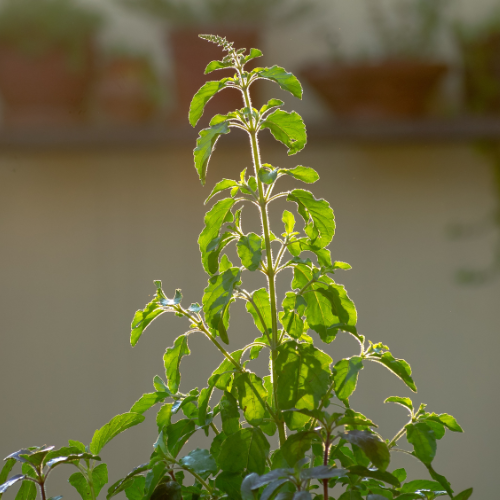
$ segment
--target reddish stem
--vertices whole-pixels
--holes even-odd
[[[327,466],[328,464],[328,460],[330,445],[330,433],[327,433],[327,438],[325,442],[324,456],[323,465]],[[328,479],[323,479],[323,492],[324,500],[328,500],[329,496],[328,495]]]

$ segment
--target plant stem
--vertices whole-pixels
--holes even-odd
[[[263,234],[266,246],[267,268],[267,275],[271,308],[272,326],[271,353],[271,381],[273,388],[273,399],[274,405],[278,419],[277,423],[279,436],[280,446],[284,444],[286,437],[284,422],[281,417],[278,404],[277,391],[276,361],[278,354],[279,341],[278,336],[277,313],[275,281],[275,273],[271,245],[268,213],[267,212],[267,203],[262,183],[258,175],[261,168],[261,161],[257,135],[258,133],[256,124],[252,117],[249,129],[249,133],[253,160],[256,179],[258,184],[259,202],[259,208],[263,230]],[[252,105],[248,88],[243,88],[243,94],[246,107],[251,111]]]
[[[328,465],[328,460],[330,444],[330,435],[328,432],[327,437],[327,438],[324,444],[324,454],[323,465],[326,466]],[[324,500],[328,500],[328,479],[323,479],[323,494]]]
[[[39,484],[42,500],[46,500],[45,482],[42,479],[42,481],[37,484]]]
[[[389,450],[390,449],[394,447],[399,439],[406,433],[406,427],[403,427],[395,436],[390,442],[388,445]]]
[[[207,484],[207,482],[192,469],[183,467],[180,463],[176,461],[175,464],[179,466],[182,470],[184,470],[188,472],[195,477],[195,478],[201,485],[205,487],[207,491],[211,494],[213,493],[213,489]]]

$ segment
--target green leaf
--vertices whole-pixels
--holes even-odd
[[[278,375],[278,406],[283,410],[295,408],[312,410],[318,406],[320,401],[326,393],[330,385],[329,373],[329,366],[333,360],[327,354],[309,344],[299,344],[294,341],[283,343],[278,349],[278,356],[276,360],[276,371]],[[284,418],[289,428],[293,430],[300,429],[310,418],[297,412],[286,412]]]
[[[344,492],[338,499],[339,500],[364,500],[359,492],[360,491],[350,489],[350,490]]]
[[[218,368],[213,372],[208,381],[209,386],[214,386],[221,390],[225,390],[227,387],[232,376],[235,372],[235,365],[230,361],[225,358]],[[238,364],[240,362],[243,350],[239,350],[232,353],[231,356]]]
[[[172,407],[173,407],[172,403],[167,403],[161,407],[157,414],[156,419],[157,427],[159,432],[167,426],[170,425],[172,412]]]
[[[260,480],[259,475],[255,473],[250,473],[252,474],[247,475],[242,482],[241,487],[241,492],[242,500],[257,500],[257,492],[255,492],[253,488],[255,484]]]
[[[237,252],[244,267],[253,272],[259,268],[262,258],[262,240],[256,233],[249,233],[248,235],[240,237],[240,238],[237,244]]]
[[[243,479],[242,473],[234,473],[222,472],[217,475],[215,482],[215,486],[227,494],[229,499],[233,500],[237,500],[241,499],[240,491]]]
[[[293,467],[296,463],[304,458],[306,453],[311,447],[313,441],[318,439],[318,434],[313,431],[300,431],[291,435],[290,435],[282,446],[281,449],[283,456],[289,466]]]
[[[134,477],[130,482],[125,490],[125,493],[128,500],[142,500],[144,495],[145,483],[145,477],[141,476],[137,477]]]
[[[86,452],[86,448],[84,444],[82,442],[75,440],[68,440],[70,447],[78,449],[81,453],[85,453]]]
[[[188,469],[192,470],[197,473],[203,477],[216,473],[218,469],[215,461],[208,450],[202,449],[197,448],[184,457],[179,460],[180,464]]]
[[[304,218],[307,226],[311,221],[318,235],[317,237],[311,239],[312,244],[318,247],[323,248],[327,246],[332,240],[335,233],[335,221],[333,211],[328,202],[322,199],[317,199],[308,191],[300,189],[296,189],[289,193],[287,197],[287,201],[297,202],[299,214]]]
[[[69,477],[68,482],[75,488],[82,498],[84,500],[90,500],[92,499],[90,487],[84,475],[80,472],[76,472]]]
[[[420,490],[439,491],[441,488],[441,484],[435,481],[425,480],[414,480],[406,483],[402,486],[401,491],[403,493],[413,493]]]
[[[322,465],[311,468],[302,470],[300,475],[302,480],[317,479],[319,480],[332,478],[335,477],[344,476],[348,471],[344,469],[338,468],[333,468],[329,466]]]
[[[246,372],[236,376],[233,385],[237,388],[239,404],[243,411],[247,422],[253,425],[259,425],[266,414],[265,402],[268,396],[267,390],[264,388],[262,380],[253,373]]]
[[[32,481],[26,480],[22,482],[21,486],[16,495],[15,500],[35,500],[37,496],[37,489],[35,483]],[[30,467],[23,463],[23,472],[27,471],[26,467]],[[30,474],[31,478],[34,474]]]
[[[278,173],[283,173],[290,176],[309,184],[315,183],[320,178],[318,173],[312,168],[303,166],[298,166],[291,169],[280,169]]]
[[[180,383],[181,377],[180,370],[180,366],[183,356],[191,354],[191,352],[188,346],[188,339],[187,335],[180,335],[175,341],[172,347],[167,348],[163,358],[166,371],[166,375],[169,388],[172,393],[177,393]]]
[[[389,352],[384,352],[383,354],[379,355],[375,358],[374,355],[370,355],[369,359],[377,361],[385,366],[405,382],[405,383],[413,392],[417,392],[416,386],[411,376],[412,371],[410,365],[403,359],[397,359]]]
[[[0,472],[0,490],[1,490],[3,484],[6,483],[9,474],[13,468],[16,462],[17,461],[13,458],[9,458],[11,459],[6,459],[6,461],[1,471]],[[3,493],[4,492],[0,491],[0,499],[1,499]]]
[[[368,431],[356,430],[352,430],[342,435],[342,438],[354,445],[358,446],[379,470],[385,471],[390,461],[390,453],[386,443],[380,439],[377,435],[373,434]]]
[[[234,181],[235,180],[226,179],[224,178],[215,185],[211,193],[207,199],[205,200],[204,204],[207,204],[210,199],[217,194],[222,191],[230,188],[239,186],[238,182]]]
[[[458,494],[453,497],[454,500],[468,500],[472,494],[473,492],[473,488],[468,488],[470,489],[465,490]]]
[[[376,470],[372,470],[365,467],[358,465],[348,467],[350,473],[364,477],[368,477],[383,481],[396,487],[400,487],[400,482],[398,478],[394,475],[386,471]]]
[[[348,359],[344,359],[338,362],[334,367],[334,373],[335,391],[338,398],[342,400],[349,398],[354,391],[356,387],[359,372],[363,367],[363,363],[361,357],[355,356]]]
[[[181,303],[182,299],[182,294],[180,289],[175,289],[175,294],[173,299],[168,299],[164,293],[161,287],[161,281],[155,281],[157,288],[157,292],[156,296],[160,305],[166,307],[170,307],[175,306]]]
[[[205,425],[208,406],[213,390],[213,386],[209,386],[209,387],[202,389],[198,397],[198,425],[203,426]]]
[[[219,271],[221,274],[224,270],[221,262],[220,267],[219,266],[219,258],[221,253],[228,244],[237,239],[237,235],[230,232],[226,232],[220,236],[216,237],[207,247],[207,252],[206,256],[207,268],[208,273],[212,275]]]
[[[293,338],[298,339],[302,336],[304,329],[304,322],[301,318],[299,314],[292,310],[288,312],[279,312],[279,318],[280,322],[287,333]]]
[[[323,341],[327,343],[332,342],[340,329],[356,333],[357,312],[353,303],[342,285],[338,285],[328,277],[323,276],[320,282],[313,283],[307,287],[303,294],[307,304],[305,314],[309,327],[318,333]],[[303,264],[294,265],[294,279],[292,283],[292,287],[301,289],[307,285],[313,277],[313,272],[310,268]]]
[[[262,167],[265,167],[259,170],[258,175],[259,179],[264,183],[269,185],[273,183],[276,179],[278,174],[278,170],[277,168],[273,168],[271,165],[267,164],[263,164]]]
[[[211,61],[207,66],[204,73],[206,75],[216,70],[222,69],[226,69],[230,67],[232,67],[232,62],[228,62],[220,61],[214,60],[216,61]]]
[[[106,424],[94,433],[92,440],[89,447],[91,453],[98,454],[106,444],[123,431],[144,421],[145,417],[141,414],[129,412],[114,417]]]
[[[414,452],[417,458],[419,458],[424,464],[429,465],[435,457],[437,445],[435,433],[433,429],[423,422],[419,422],[406,425],[408,442],[414,446]]]
[[[247,56],[245,56],[243,61],[245,65],[248,61],[249,61],[255,58],[262,57],[263,53],[258,49],[252,48],[251,47],[250,52]]]
[[[260,114],[262,115],[266,112],[276,107],[283,106],[284,102],[278,99],[273,99],[269,100],[266,104],[262,106],[260,110]]]
[[[42,462],[44,467],[52,460],[62,457],[66,459],[70,456],[85,454],[87,459],[93,459],[94,456],[86,452],[84,445],[82,453],[81,447],[68,446],[70,447],[64,447],[45,453],[41,461],[38,465],[42,464]],[[95,460],[100,460],[100,458],[96,456]]]
[[[40,466],[49,453],[53,451],[55,446],[43,446],[41,447],[35,447],[29,448],[29,451],[27,453],[21,454],[21,450],[15,454],[8,457],[9,458],[11,457],[16,458],[16,454],[18,460],[23,459],[22,461],[36,467]]]
[[[92,478],[94,489],[95,497],[97,498],[104,485],[108,483],[108,474],[107,465],[103,463],[94,468],[92,472]]]
[[[22,474],[18,474],[14,476],[12,476],[9,480],[3,481],[3,482],[0,486],[0,495],[2,495],[7,489],[15,484],[19,481],[24,479],[26,475]]]
[[[166,430],[167,448],[175,458],[189,438],[196,430],[194,421],[190,419],[182,419],[173,424],[169,425]]]
[[[153,493],[150,498],[152,500],[162,500],[166,499],[171,500],[183,500],[182,491],[182,486],[176,481],[168,480],[166,475],[156,487]]]
[[[272,330],[272,320],[270,300],[268,292],[266,288],[262,288],[252,293],[252,299],[261,314],[259,315],[251,302],[246,302],[246,309],[252,316],[256,326],[261,333],[266,333],[271,334]],[[261,315],[265,323],[263,326],[260,316]]]
[[[203,129],[199,132],[199,137],[197,140],[197,145],[194,151],[194,156],[195,166],[202,184],[203,186],[206,181],[206,176],[208,164],[216,143],[220,135],[230,133],[229,123],[227,120],[207,128]]]
[[[398,468],[400,469],[396,469],[391,473],[401,482],[405,481],[407,477],[407,473],[405,469],[403,468]]]
[[[223,471],[235,473],[246,470],[248,472],[255,472],[259,474],[263,474],[265,470],[266,462],[269,452],[270,446],[265,436],[259,428],[254,427],[242,429],[226,438],[222,444],[220,452],[217,458],[217,464]]]
[[[232,79],[226,78],[219,81],[208,81],[200,88],[194,96],[191,102],[189,112],[189,122],[194,128],[203,114],[204,108],[209,100],[222,89],[226,88],[227,84]]]
[[[171,395],[165,392],[155,392],[153,393],[149,393],[143,394],[139,400],[135,402],[130,411],[131,412],[143,414],[144,413],[158,403],[162,402]]]
[[[392,402],[400,405],[410,410],[410,412],[413,412],[413,406],[412,402],[410,398],[393,396],[388,398],[383,402],[385,403]]]
[[[282,220],[284,224],[285,228],[285,232],[288,234],[292,233],[294,231],[295,223],[295,219],[292,213],[286,210],[283,213]]]
[[[217,202],[205,216],[204,220],[205,226],[198,239],[199,246],[202,257],[202,263],[205,270],[208,274],[213,275],[219,269],[218,257],[223,247],[222,244],[224,243],[221,239],[214,244],[213,242],[218,238],[221,227],[227,219],[232,217],[231,209],[236,201],[231,198],[226,198]]]
[[[136,345],[142,334],[155,318],[165,312],[165,311],[158,302],[156,297],[142,310],[138,310],[135,314],[131,324],[131,339],[130,341],[133,348]]]
[[[229,259],[225,253],[221,259],[220,264],[219,274],[220,274],[226,271],[232,267],[234,267],[230,260]]]
[[[298,339],[300,338],[304,330],[304,323],[301,317],[303,316],[307,303],[303,297],[291,292],[287,292],[282,304],[284,311],[279,313],[279,320],[286,332],[292,337]]]
[[[448,480],[443,476],[439,474],[434,470],[430,464],[426,464],[426,466],[432,478],[440,484],[445,490],[449,495],[452,499],[453,497],[453,493],[454,493]]]
[[[291,73],[286,71],[284,68],[275,65],[270,68],[257,68],[252,71],[256,73],[262,78],[276,82],[284,90],[290,92],[294,96],[300,99],[302,98],[302,86],[296,77]]]
[[[446,427],[450,430],[456,432],[463,432],[463,430],[454,417],[448,414],[444,413],[438,415],[434,413],[424,415],[426,420],[428,420],[440,423]]]
[[[45,465],[49,468],[53,468],[61,464],[67,463],[71,463],[75,462],[79,460],[100,460],[99,456],[88,453],[77,453],[75,454],[70,454],[66,456],[63,455],[52,458],[46,461]]]
[[[337,421],[337,425],[346,425],[349,429],[346,428],[346,430],[356,429],[359,430],[369,430],[369,427],[379,427],[366,417],[360,413],[354,411],[350,409],[346,410],[346,411],[344,416]]]
[[[232,299],[234,288],[240,281],[241,272],[239,268],[229,268],[224,272],[209,279],[208,284],[204,291],[202,302],[205,315],[205,319],[212,332],[216,334],[221,332],[220,325],[224,325],[224,331],[228,326],[228,316],[224,314]]]
[[[230,392],[224,391],[219,404],[222,423],[222,427],[223,431],[226,435],[230,435],[240,430],[240,415],[237,402],[235,398]]]
[[[133,469],[128,475],[116,482],[108,488],[108,493],[106,498],[109,499],[122,491],[126,489],[130,486],[137,475],[142,473],[150,469],[149,462],[138,466]],[[144,489],[144,482],[142,485],[142,493]],[[141,475],[141,477],[137,479],[144,479]],[[142,499],[142,494],[140,498]]]
[[[268,116],[261,125],[261,128],[268,128],[274,137],[288,147],[288,155],[295,154],[303,149],[307,141],[306,129],[301,117],[294,110],[290,113],[278,109]]]
[[[145,480],[144,493],[143,500],[149,500],[153,494],[154,490],[158,485],[163,477],[165,476],[166,466],[165,462],[157,462],[148,473]]]

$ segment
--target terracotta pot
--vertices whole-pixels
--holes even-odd
[[[99,122],[115,125],[125,125],[143,123],[151,120],[158,108],[155,98],[153,86],[158,86],[158,81],[148,60],[140,57],[133,57],[123,56],[111,60],[103,65],[96,87],[95,101]]]
[[[461,48],[463,63],[463,87],[465,104],[467,111],[475,113],[488,114],[500,114],[500,32],[476,41],[466,42],[462,43]]]
[[[4,122],[7,127],[64,126],[78,123],[85,119],[89,86],[91,82],[93,54],[90,44],[83,61],[78,69],[72,69],[64,49],[55,49],[39,57],[31,57],[4,43],[0,43],[0,91],[4,106]]]
[[[259,48],[259,31],[255,28],[243,28],[239,29],[222,27],[206,26],[202,27],[189,27],[172,29],[169,34],[169,44],[173,58],[174,70],[174,100],[175,104],[171,118],[175,121],[188,124],[188,116],[189,106],[193,96],[206,81],[220,79],[234,74],[234,70],[220,70],[205,76],[204,71],[209,62],[213,60],[221,60],[228,52],[222,52],[222,48],[214,44],[198,38],[198,34],[203,33],[217,34],[226,37],[228,41],[234,42],[234,48]],[[213,97],[207,105],[199,124],[206,127],[214,114],[222,114],[244,107],[241,93],[233,89],[225,89]],[[249,70],[258,65],[258,59],[249,63],[245,67]],[[255,87],[251,87],[253,100],[255,96]]]
[[[380,120],[417,118],[425,114],[429,98],[448,68],[443,64],[412,61],[388,61],[375,64],[311,66],[300,73],[304,77],[338,116],[345,118]]]

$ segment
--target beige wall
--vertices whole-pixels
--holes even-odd
[[[250,159],[237,157],[235,146],[221,144],[210,167],[207,188],[201,189],[191,162],[191,144],[149,149],[41,151],[5,151],[0,154],[0,402],[0,453],[2,457],[24,446],[47,444],[62,446],[67,438],[88,442],[94,430],[119,413],[125,412],[142,393],[152,391],[152,376],[163,373],[162,353],[187,326],[177,317],[161,317],[133,350],[129,344],[129,325],[135,310],[144,306],[154,292],[153,279],[162,279],[167,293],[180,286],[187,301],[200,301],[207,277],[202,272],[196,241],[203,224],[203,201],[212,185],[223,176],[235,177]],[[263,159],[279,166],[302,164],[314,166],[322,174],[314,194],[329,199],[335,211],[338,229],[332,248],[334,258],[352,263],[353,270],[338,276],[358,306],[360,331],[373,341],[383,341],[398,355],[411,363],[419,390],[413,400],[428,403],[431,411],[452,413],[465,428],[466,434],[447,436],[441,442],[435,464],[438,471],[448,476],[457,491],[474,485],[477,499],[496,499],[495,471],[497,463],[498,364],[499,330],[498,298],[500,281],[474,289],[454,284],[454,272],[463,265],[488,263],[490,247],[487,242],[449,242],[444,231],[452,221],[474,221],[493,207],[488,166],[465,145],[440,145],[372,146],[313,143],[296,158],[287,158],[283,148],[265,146]],[[404,423],[405,411],[381,403],[389,395],[412,396],[402,383],[375,364],[364,369],[352,404],[380,424],[380,432],[388,438]],[[150,413],[145,424],[126,432],[102,452],[103,459],[109,462],[111,483],[148,458],[155,435],[154,413]],[[183,391],[202,384],[220,357],[204,338],[192,336],[190,341],[193,355],[182,363]],[[235,349],[255,334],[247,314],[239,303],[233,310],[231,347]],[[61,467],[53,476],[49,494],[76,498],[65,482],[70,471]],[[357,353],[356,342],[342,336],[326,349],[336,358]],[[418,474],[424,471],[406,457],[397,456],[393,459]],[[190,445],[203,447],[207,441],[203,437],[191,440]],[[249,276],[245,285],[250,289],[262,283]],[[290,276],[282,276],[279,288],[284,291]],[[273,220],[279,232],[279,213]],[[250,213],[242,218],[249,225]]]

